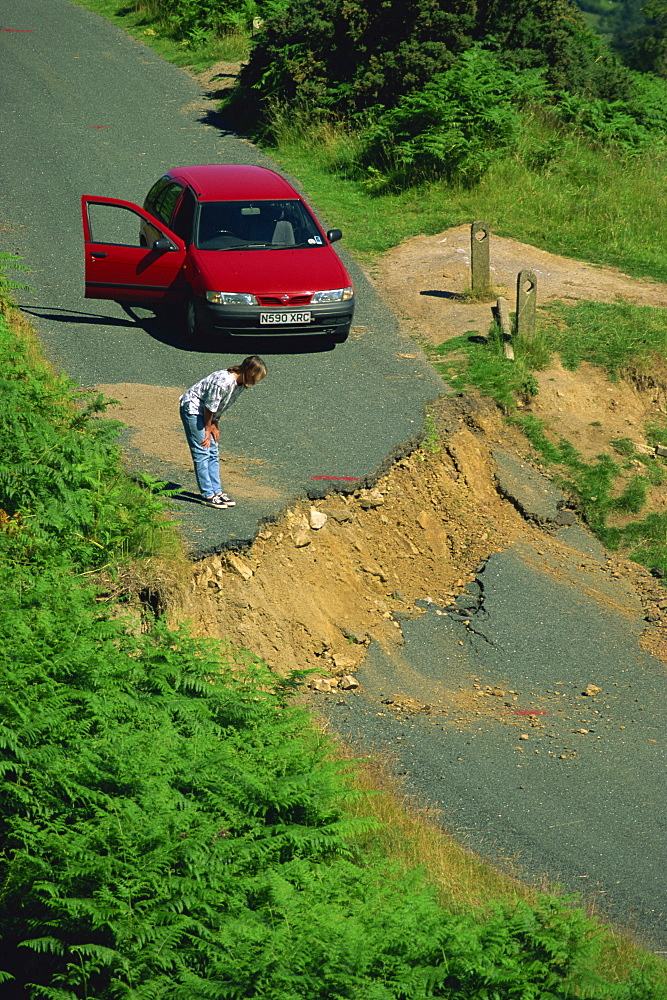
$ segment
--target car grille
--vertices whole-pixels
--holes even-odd
[[[291,296],[285,302],[282,296],[274,295],[257,296],[259,304],[265,306],[272,306],[288,308],[297,305],[309,304],[311,300],[311,294],[303,294]]]

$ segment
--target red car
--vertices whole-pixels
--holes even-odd
[[[325,233],[299,193],[276,172],[259,166],[207,165],[171,169],[152,186],[142,208],[128,201],[83,195],[82,210],[85,251],[85,297],[156,307],[183,305],[187,332],[193,337],[199,332],[227,336],[303,335],[322,334],[342,343],[348,335],[354,311],[353,285],[332,245],[343,233],[335,228]]]

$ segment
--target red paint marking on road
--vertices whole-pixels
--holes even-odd
[[[4,28],[0,28],[0,30],[8,33],[12,32],[13,33],[31,33],[34,29],[20,29]]]
[[[95,129],[105,129],[110,127],[106,125],[97,125],[95,126],[87,126],[88,128]]]
[[[342,476],[315,475],[311,477],[314,480],[340,481],[355,482],[359,481],[358,477]]]
[[[531,709],[514,709],[512,713],[521,716],[544,716],[548,714],[545,710]]]

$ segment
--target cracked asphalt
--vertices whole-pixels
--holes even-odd
[[[391,650],[372,643],[359,679],[359,692],[318,696],[317,702],[335,729],[366,752],[374,750],[387,758],[409,792],[432,806],[440,822],[470,846],[538,883],[543,879],[595,903],[595,909],[635,933],[647,946],[664,955],[667,949],[667,796],[665,779],[667,682],[666,667],[643,650],[638,641],[646,626],[641,603],[629,583],[610,574],[604,548],[581,526],[557,527],[562,495],[536,473],[523,489],[519,478],[512,489],[506,476],[505,492],[528,517],[540,521],[561,546],[517,544],[487,559],[466,593],[446,608],[420,601],[421,614],[394,612],[403,641]]]

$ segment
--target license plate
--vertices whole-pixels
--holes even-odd
[[[311,323],[311,312],[300,312],[276,311],[274,312],[260,313],[260,325],[274,325],[297,324]]]

